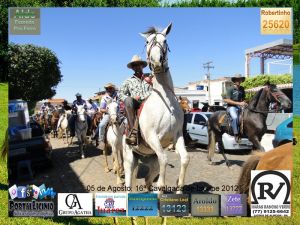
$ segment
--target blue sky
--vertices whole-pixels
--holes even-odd
[[[104,83],[113,82],[118,86],[133,73],[126,66],[134,54],[141,55],[145,60],[144,40],[139,34],[152,25],[163,28],[172,22],[173,26],[168,38],[170,50],[169,57],[169,65],[175,86],[182,87],[189,82],[203,79],[206,72],[203,68],[202,64],[208,61],[214,61],[214,68],[211,72],[211,78],[214,79],[223,76],[231,76],[237,73],[244,73],[244,53],[246,49],[282,38],[292,39],[291,35],[260,35],[260,26],[259,8],[135,8],[41,8],[41,35],[9,35],[9,41],[14,43],[25,44],[29,43],[48,48],[55,52],[61,63],[61,70],[64,80],[57,86],[57,98],[65,98],[70,101],[74,99],[77,92],[81,92],[84,98],[92,97],[97,90],[103,89]],[[258,60],[251,60],[251,74],[259,74]],[[275,73],[286,72],[288,68],[277,66],[271,71]],[[148,67],[143,72],[149,72]]]

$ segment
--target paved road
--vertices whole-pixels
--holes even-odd
[[[87,146],[86,159],[81,159],[79,153],[77,153],[78,145],[68,147],[61,139],[51,139],[51,143],[53,147],[53,168],[37,171],[33,183],[39,184],[44,183],[48,186],[54,187],[57,192],[96,192],[103,188],[108,191],[109,186],[116,187],[116,175],[111,172],[108,173],[104,172],[104,156],[92,145]],[[206,159],[207,153],[205,149],[198,146],[193,148],[187,148],[190,155],[190,160],[185,181],[185,192],[202,192],[221,193],[234,193],[239,176],[242,164],[249,158],[249,152],[229,152],[227,155],[232,165],[229,169],[225,164],[222,155],[215,153],[215,160],[218,165],[209,165]],[[166,180],[167,187],[175,187],[179,172],[180,166],[180,160],[179,155],[172,151],[168,151],[168,160]],[[140,166],[139,177],[137,180],[137,185],[144,185],[144,179],[140,177],[144,177],[148,170],[146,166]],[[273,135],[267,135],[263,142],[268,149]],[[109,155],[109,163],[111,169],[112,167],[112,157]]]

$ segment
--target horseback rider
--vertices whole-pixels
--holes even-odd
[[[58,132],[61,122],[64,118],[64,117],[60,115],[64,115],[65,117],[65,112],[70,110],[72,109],[71,105],[70,107],[68,103],[65,99],[62,106],[61,104],[59,108],[60,109],[58,109],[60,117],[59,118],[57,125],[56,131]]]
[[[100,112],[104,113],[103,114],[103,117],[98,126],[95,133],[98,134],[99,132],[99,139],[98,137],[99,143],[99,148],[104,151],[105,145],[104,141],[105,129],[110,119],[110,117],[108,113],[107,107],[113,100],[118,98],[115,85],[111,83],[109,83],[104,86],[105,90],[105,94],[104,95],[101,99],[100,106]]]
[[[70,128],[70,134],[71,136],[75,136],[75,122],[77,115],[77,106],[82,105],[83,105],[85,110],[87,111],[87,106],[86,101],[82,99],[82,95],[79,93],[77,93],[76,96],[76,100],[73,101],[72,108],[72,115],[69,119],[68,121]],[[88,130],[90,129],[91,125],[91,118],[87,115]]]
[[[231,124],[236,143],[240,142],[239,129],[239,113],[241,110],[241,108],[247,106],[247,104],[245,101],[245,91],[243,86],[241,86],[241,83],[245,81],[245,77],[244,77],[239,74],[238,74],[231,78],[232,83],[233,81],[233,86],[227,89],[226,95],[224,97],[224,102],[228,104],[227,112],[229,112],[231,119]]]
[[[129,127],[130,132],[126,138],[126,143],[130,145],[136,145],[137,143],[138,128],[137,111],[143,101],[151,94],[152,88],[151,82],[148,83],[144,78],[143,69],[147,66],[147,62],[142,60],[138,55],[134,55],[131,61],[127,65],[128,68],[133,70],[134,72],[133,76],[124,81],[124,82],[120,88],[120,92],[119,95],[120,99],[124,102],[126,115]]]
[[[88,101],[90,105],[90,109],[95,111],[96,113],[98,110],[98,105],[90,98]]]

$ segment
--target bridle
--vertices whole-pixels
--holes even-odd
[[[272,97],[275,101],[276,102],[280,104],[281,104],[281,102],[279,98],[280,96],[284,95],[283,93],[273,92],[272,92],[270,87],[268,87],[267,94]],[[265,110],[258,110],[257,111],[256,106],[253,108],[248,107],[250,106],[246,106],[245,109],[248,108],[250,111],[263,114],[266,114],[270,112],[274,112],[273,111],[267,110],[263,111]],[[272,102],[272,99],[269,98],[270,102]],[[259,101],[259,100],[260,99],[256,100]],[[266,89],[265,87],[264,89]]]
[[[156,33],[153,35],[155,35],[153,39],[149,42],[151,43],[146,43],[145,47],[150,44],[150,47],[148,51],[147,49],[147,60],[149,63],[149,67],[151,71],[153,71],[152,64],[151,66],[150,56],[152,48],[156,46],[159,47],[161,54],[161,56],[160,61],[164,69],[163,72],[167,72],[169,68],[168,67],[164,68],[164,66],[167,61],[167,52],[171,52],[170,51],[167,41],[165,39],[165,47],[158,42],[157,39],[157,35],[159,34],[164,35],[161,33]]]

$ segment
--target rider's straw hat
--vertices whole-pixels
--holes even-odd
[[[147,62],[142,60],[141,57],[137,56],[139,55],[134,55],[132,58],[131,63],[130,61],[127,65],[128,68],[132,69],[133,64],[142,64],[144,68],[145,67],[147,66]]]
[[[104,87],[104,88],[108,88],[111,87],[115,89],[116,89],[115,85],[111,83],[107,83]]]
[[[239,79],[241,79],[242,82],[246,81],[245,80],[245,76],[244,78],[241,74],[237,74],[235,75],[231,78],[232,83],[233,82],[234,82]]]

